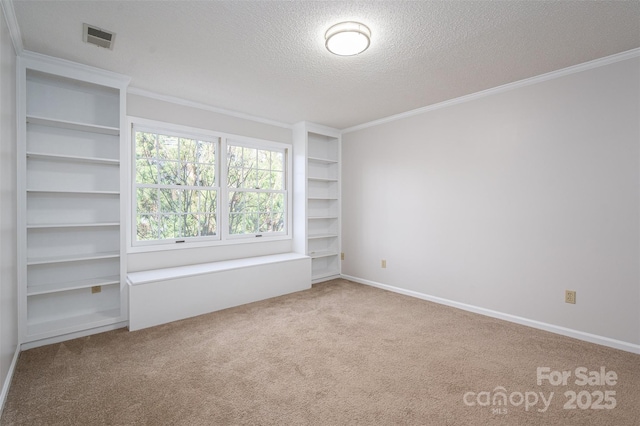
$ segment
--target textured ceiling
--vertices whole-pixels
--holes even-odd
[[[378,1],[372,2],[276,1],[13,1],[25,49],[103,68],[133,77],[130,86],[286,123],[305,120],[338,128],[345,128],[616,53],[640,47],[640,1],[482,1],[464,2]],[[372,47],[357,57],[338,57],[324,49],[324,33],[330,25],[346,20],[360,20],[372,29]],[[113,52],[81,42],[83,22],[113,31],[117,34]]]

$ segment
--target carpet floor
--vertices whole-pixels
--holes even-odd
[[[640,356],[342,280],[334,280],[301,292],[135,332],[117,330],[21,352],[2,418],[2,425],[394,425],[640,425]]]

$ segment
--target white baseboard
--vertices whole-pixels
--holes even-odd
[[[588,333],[542,322],[504,313],[472,305],[462,303],[418,292],[376,282],[343,274],[342,278],[355,282],[375,287],[397,293],[417,298],[479,314],[527,326],[580,340],[613,348],[637,354],[640,354],[640,345]]]
[[[2,388],[0,395],[0,417],[1,417],[5,404],[14,373],[17,363],[18,358],[21,350],[19,345],[17,345],[15,353],[8,371],[4,382]]]

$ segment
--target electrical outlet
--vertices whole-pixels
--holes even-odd
[[[381,268],[385,268],[387,267],[387,263],[386,260],[382,259],[384,260],[381,260]]]
[[[343,253],[342,252],[340,256],[341,260],[343,260],[344,262],[345,258],[345,254]]]
[[[565,293],[565,303],[574,304],[576,303],[576,291],[566,290]]]
[[[102,292],[101,291],[101,286],[94,286],[92,287],[91,288],[91,293],[93,294]]]

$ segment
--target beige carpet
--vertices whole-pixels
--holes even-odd
[[[306,291],[137,332],[120,330],[22,352],[2,419],[2,425],[356,425],[495,425],[640,425],[640,356],[583,342],[337,279]],[[575,369],[581,367],[599,371],[602,366],[618,375],[616,385],[576,385]],[[553,386],[536,382],[537,367],[572,371],[566,385]],[[566,391],[577,393],[576,409],[564,409]],[[504,389],[508,397],[505,405],[492,405],[493,393]],[[546,412],[540,393],[547,399],[554,392]],[[615,398],[614,409],[592,409],[592,405],[612,406]],[[607,399],[597,403],[608,390]],[[539,403],[533,405],[535,392]]]

